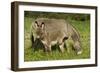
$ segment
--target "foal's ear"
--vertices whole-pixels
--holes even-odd
[[[37,20],[36,22],[35,20],[34,25],[36,28],[39,27]]]
[[[45,23],[43,21],[41,24],[41,28],[44,29],[45,25]]]

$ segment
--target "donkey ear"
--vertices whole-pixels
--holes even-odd
[[[37,29],[38,25],[38,22],[36,21],[35,20],[34,25]]]
[[[45,24],[43,21],[41,24],[42,30],[43,28],[44,30]]]

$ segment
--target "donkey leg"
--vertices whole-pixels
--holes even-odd
[[[64,50],[64,43],[63,43],[59,45],[60,49],[63,54]]]
[[[58,42],[58,44],[62,53],[64,52],[64,43],[62,39],[61,38]]]
[[[51,52],[51,45],[49,45],[45,43],[44,46],[44,51],[47,52]]]

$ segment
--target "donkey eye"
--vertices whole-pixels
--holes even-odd
[[[38,23],[37,26],[39,27]]]

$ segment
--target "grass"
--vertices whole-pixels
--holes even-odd
[[[85,59],[90,58],[90,22],[88,21],[81,21],[69,20],[72,25],[77,29],[78,32],[79,30],[81,42],[83,51],[83,53],[79,55],[76,55],[75,51],[71,49],[71,46],[67,47],[68,48],[70,48],[69,53],[66,48],[65,51],[66,52],[62,53],[58,50],[60,49],[56,47],[56,50],[54,46],[54,50],[51,51],[53,52],[48,53],[44,53],[42,48],[39,48],[35,51],[34,52],[32,47],[31,49],[30,35],[29,31],[30,33],[30,28],[33,18],[25,17],[25,21],[24,20],[25,24],[25,27],[24,25],[25,30],[24,39],[24,61],[35,61],[50,60],[62,60],[77,59]]]

